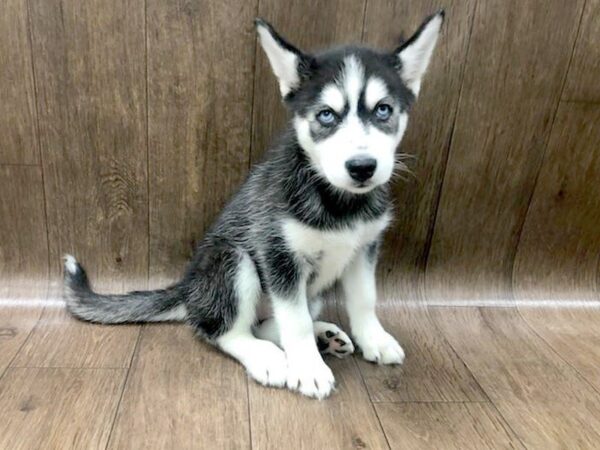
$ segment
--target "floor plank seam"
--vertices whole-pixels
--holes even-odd
[[[474,301],[470,304],[466,303],[459,303],[455,304],[449,303],[446,304],[434,302],[435,303],[429,303],[426,301],[422,304],[428,308],[491,308],[506,308],[504,309],[516,308],[516,305],[513,303],[498,303],[490,304],[485,302],[481,303]]]
[[[429,308],[426,308],[426,316],[431,324],[435,327],[435,329],[440,337],[452,352],[458,361],[462,364],[464,368],[471,377],[483,395],[484,395],[488,402],[490,402],[489,396],[487,394],[483,389],[480,383],[476,378],[474,374],[463,359],[458,353],[434,318],[429,314]]]
[[[382,422],[380,418],[367,385],[363,374],[357,361],[356,355],[351,355],[354,367],[359,375],[361,383],[363,387],[372,410],[379,425],[379,427],[387,445],[388,449],[392,448]],[[340,307],[339,296],[335,296],[334,301],[335,307],[334,309],[337,321],[337,323],[341,324]]]
[[[377,420],[380,426],[382,433],[389,450],[390,449],[391,450],[391,444],[378,412],[377,409],[372,401],[370,401],[371,406]],[[362,374],[363,373],[360,374],[362,380],[364,385],[364,380]],[[367,390],[367,394],[369,395],[369,399],[370,399],[370,395],[368,392],[368,388]],[[365,388],[366,390],[366,385]]]
[[[41,163],[0,163],[0,167],[41,167]]]
[[[386,442],[388,449],[392,448],[388,437],[382,422],[377,411],[376,404],[378,402],[373,401],[371,393],[368,388],[363,374],[359,364],[356,357],[352,356],[353,365],[354,365],[358,373],[363,387],[367,396],[368,401],[375,416],[379,425],[382,434]],[[336,306],[336,311],[339,317],[339,313]]]
[[[567,360],[540,334],[538,332],[521,313],[520,309],[516,307],[517,313],[528,329],[530,329],[543,343],[557,358],[573,370],[580,380],[592,388],[592,390],[600,395],[600,390],[597,389],[595,385],[590,382],[578,369]]]
[[[372,401],[373,405],[396,404],[485,404],[490,403],[490,399],[484,399],[482,400],[396,400],[398,401],[392,400]]]
[[[115,411],[111,425],[105,449],[106,450],[109,448],[118,417],[124,395],[130,376],[133,370],[133,364],[135,357],[137,354],[141,339],[144,325],[139,327],[138,337],[137,337],[127,371],[120,394]]]
[[[498,415],[498,417],[502,419],[502,422],[525,449],[529,448],[524,443],[520,436],[516,433],[512,426],[505,416],[500,411],[496,404],[492,400],[488,393],[484,388],[472,369],[463,359],[447,337],[443,330],[439,326],[436,321],[432,318],[432,322],[438,331],[459,360],[460,360],[471,375],[476,384],[491,406]],[[486,322],[486,325],[489,329],[489,326]]]
[[[426,301],[420,305],[432,308],[464,308],[499,309],[508,309],[529,308],[541,310],[548,309],[577,310],[587,309],[596,311],[600,309],[600,300],[557,300],[516,300],[497,302],[483,302],[471,301],[462,303],[429,303]]]
[[[487,401],[496,413],[502,420],[503,425],[507,427],[518,442],[526,449],[528,448],[525,444],[520,435],[516,433],[516,432],[506,417],[501,412],[495,403],[493,402],[488,393],[483,387],[475,375],[472,377],[480,388],[482,392],[487,399]],[[465,363],[465,365],[469,370],[469,372],[473,373],[471,369]],[[450,344],[451,348],[455,351],[452,345]]]
[[[78,366],[65,366],[43,365],[40,366],[36,365],[21,365],[11,365],[10,368],[21,369],[53,369],[76,370],[89,370],[93,371],[104,370],[125,370],[129,368],[128,366],[88,366],[84,367]]]
[[[579,99],[573,98],[575,99],[571,99],[565,98],[567,99],[561,99],[561,103],[571,104],[586,105],[596,106],[600,106],[600,101],[596,100],[587,100]]]
[[[40,312],[39,316],[35,324],[31,329],[26,337],[7,365],[4,370],[0,375],[0,381],[9,369],[14,367],[12,365],[23,349],[28,342],[40,323],[43,315],[45,311],[44,307]]]

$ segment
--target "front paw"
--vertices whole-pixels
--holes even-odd
[[[361,350],[365,360],[381,364],[402,364],[405,357],[404,351],[395,338],[388,333],[381,327],[373,327],[373,328],[365,330],[355,335],[355,340]]]
[[[335,380],[332,372],[328,366],[324,363],[315,346],[310,352],[304,352],[292,354],[288,354],[288,367],[287,384],[288,388],[298,391],[304,395],[315,398],[322,399],[330,395],[334,388]]]

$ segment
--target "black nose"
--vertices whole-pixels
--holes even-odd
[[[376,170],[377,162],[374,158],[368,157],[357,157],[346,161],[345,165],[351,177],[355,180],[359,182],[363,182],[371,178],[375,171]]]

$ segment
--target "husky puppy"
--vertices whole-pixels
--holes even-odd
[[[409,110],[417,95],[445,17],[442,10],[426,19],[417,32],[393,52],[348,46],[308,55],[287,42],[266,22],[257,18],[255,26],[292,118],[289,127],[261,164],[254,166],[245,182],[198,246],[182,280],[165,289],[116,295],[101,295],[92,291],[83,267],[71,256],[65,256],[65,294],[68,310],[79,319],[100,323],[186,321],[202,337],[239,361],[253,379],[266,386],[286,387],[317,399],[327,397],[334,387],[334,377],[318,349],[340,356],[353,352],[353,345],[347,335],[334,324],[315,321],[321,305],[320,295],[339,279],[344,290],[351,334],[366,360],[382,364],[402,364],[405,355],[399,343],[381,326],[375,311],[376,293],[375,270],[379,243],[392,215],[388,185],[395,166],[395,151],[406,129]]]

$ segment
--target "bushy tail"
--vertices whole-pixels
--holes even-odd
[[[67,255],[64,258],[64,293],[68,310],[75,316],[86,321],[109,324],[139,322],[174,321],[185,320],[186,311],[181,290],[176,284],[166,289],[150,291],[136,291],[121,295],[103,295],[93,292],[84,269],[73,256]]]

